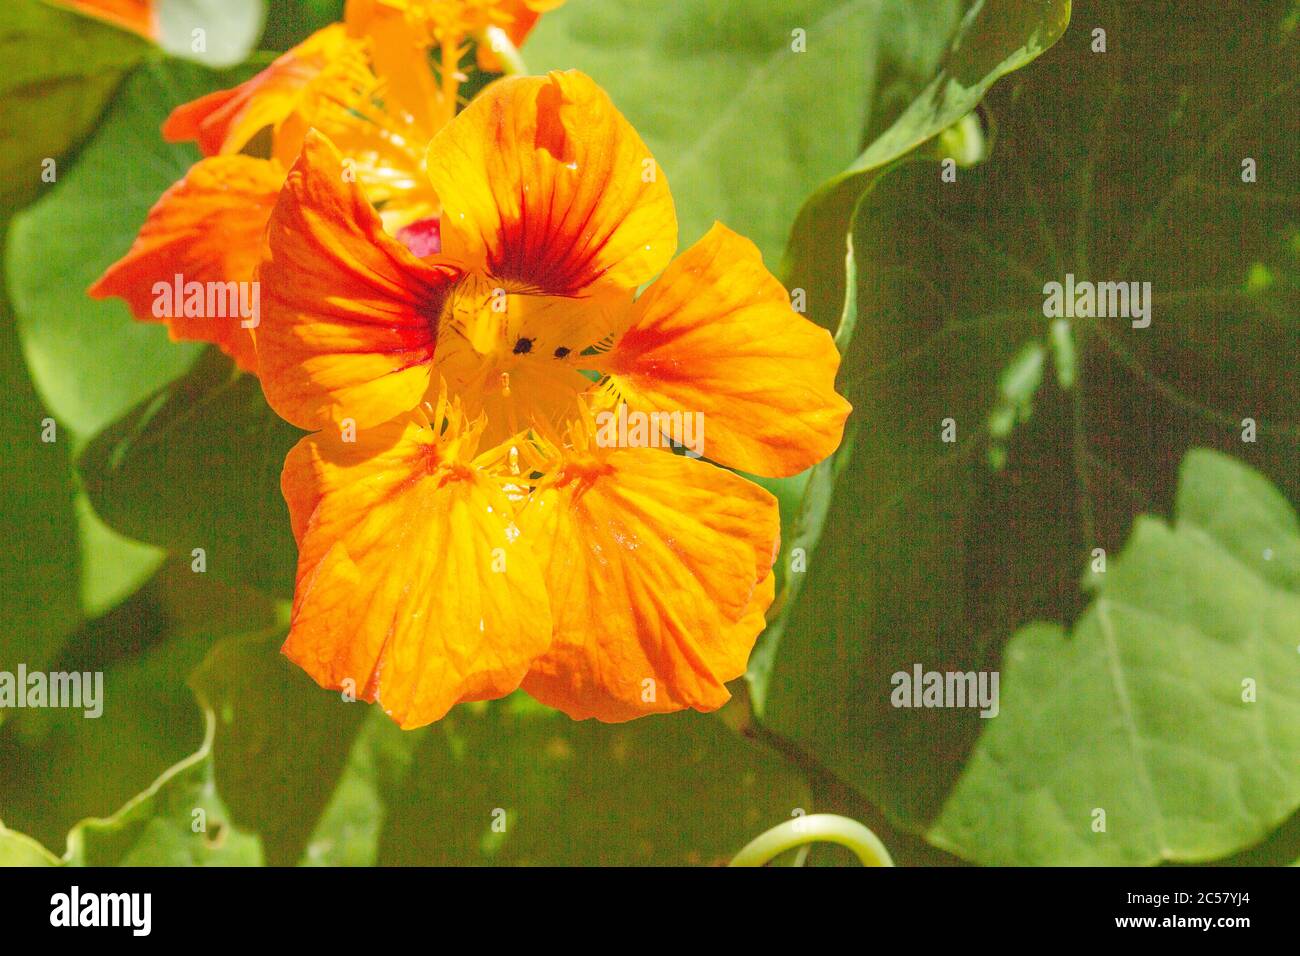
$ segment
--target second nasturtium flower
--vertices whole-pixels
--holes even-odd
[[[499,29],[503,48],[522,41],[541,11],[559,6],[562,0],[349,0],[346,22],[321,28],[244,83],[176,107],[162,128],[166,140],[196,142],[205,156],[154,205],[134,245],[90,289],[92,297],[120,296],[139,320],[166,322],[173,338],[213,342],[246,371],[257,372],[254,338],[257,321],[240,315],[192,315],[177,301],[164,309],[154,288],[176,284],[252,283],[269,213],[310,128],[324,132],[348,156],[349,170],[379,210],[386,229],[421,254],[437,247],[440,203],[423,169],[427,141],[457,112],[462,48],[472,36],[478,39],[486,68],[501,67],[490,50]],[[76,8],[141,31],[156,18],[152,4],[143,0],[77,0]],[[269,157],[248,155],[260,134],[269,131]],[[440,52],[436,70],[429,53],[433,47]]]
[[[499,71],[500,65],[495,46],[520,46],[542,13],[562,7],[564,0],[383,0],[348,0],[345,17],[350,27],[388,38],[393,42],[416,43],[425,48],[437,48],[447,63],[459,58],[459,46],[467,36],[479,39],[477,50],[479,63],[484,70]]]
[[[342,23],[319,30],[244,83],[176,107],[162,127],[168,141],[195,141],[205,156],[156,202],[131,249],[90,288],[92,297],[123,297],[138,320],[165,320],[174,339],[212,341],[247,371],[257,371],[253,334],[261,316],[247,322],[237,315],[188,315],[176,301],[171,310],[160,309],[154,286],[181,275],[183,283],[253,283],[267,221],[291,164],[296,158],[309,128],[325,129],[353,151],[354,175],[369,187],[395,231],[438,214],[437,199],[422,172],[422,155],[413,144],[425,142],[433,131],[406,114],[394,115],[385,108],[380,92],[390,84],[373,69],[367,40],[350,37]],[[270,130],[270,156],[262,159],[243,152],[262,131]]]
[[[779,526],[776,502],[767,491],[721,466],[774,476],[800,473],[835,450],[850,406],[833,390],[839,358],[828,333],[801,317],[752,244],[720,224],[674,261],[678,227],[666,178],[634,130],[589,77],[571,72],[497,81],[433,137],[425,159],[429,180],[442,205],[440,251],[420,257],[392,236],[326,134],[309,133],[271,216],[261,276],[264,314],[256,343],[267,400],[289,421],[313,431],[289,456],[282,481],[301,555],[291,628],[284,651],[325,687],[352,689],[409,727],[435,721],[459,701],[501,697],[519,688],[574,716],[616,720],[686,708],[713,710],[729,697],[724,683],[741,675],[772,598]],[[687,414],[703,417],[703,460],[671,452],[660,434]],[[610,442],[601,420],[612,413],[648,418],[636,440]]]

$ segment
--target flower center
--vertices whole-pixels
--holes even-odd
[[[487,414],[486,442],[493,444],[530,427],[549,433],[577,411],[577,396],[593,384],[581,374],[584,353],[608,336],[617,323],[610,298],[547,295],[480,272],[466,275],[454,286],[443,305],[439,321],[435,361],[441,377],[470,414]]]

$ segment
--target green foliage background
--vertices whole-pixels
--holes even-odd
[[[0,10],[0,222],[5,229],[0,358],[3,445],[0,670],[103,670],[107,705],[99,721],[56,710],[0,711],[0,863],[26,865],[205,864],[715,864],[794,812],[841,811],[872,825],[901,864],[1287,863],[1300,853],[1300,477],[1300,153],[1300,6],[1291,0],[1209,3],[1017,0],[573,0],[544,18],[523,52],[532,70],[581,68],[600,82],[646,139],[671,181],[686,246],[718,219],[751,238],[845,354],[839,387],[856,406],[843,448],[808,474],[769,484],[783,501],[782,590],[735,700],[721,714],[660,716],[618,726],[573,722],[522,697],[459,708],[438,725],[405,734],[375,711],[322,691],[279,655],[295,560],[277,474],[298,433],[268,411],[257,384],[216,353],[131,320],[121,302],[91,302],[83,290],[129,246],[149,207],[198,155],[160,140],[158,124],[174,105],[232,84],[340,13],[338,0],[164,1],[164,26],[206,18],[216,42],[205,63],[184,58],[183,30],[156,47],[35,0],[12,0]],[[1045,320],[1041,286],[1066,275],[1154,283],[1151,328],[1117,320]],[[1001,714],[891,708],[891,673],[925,669],[1001,671]],[[193,547],[207,550],[208,573],[189,571]],[[1245,157],[1257,161],[1258,183],[1241,182]],[[955,183],[939,176],[946,157],[959,159]],[[45,418],[57,422],[58,442],[39,440]],[[57,160],[57,182],[41,182],[44,159]],[[1242,419],[1257,422],[1257,441],[1242,441]],[[939,440],[943,420],[956,423],[956,443]],[[823,847],[812,863],[847,859]]]

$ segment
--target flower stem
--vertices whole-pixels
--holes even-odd
[[[458,73],[459,69],[459,44],[453,39],[444,39],[440,45],[441,59],[441,91],[448,122],[454,118],[457,112],[457,100],[459,85]]]
[[[530,72],[518,49],[501,27],[493,25],[486,28],[478,34],[477,41],[482,46],[486,46],[499,60],[506,75],[526,75]]]
[[[893,867],[893,862],[885,846],[871,830],[859,823],[846,817],[830,814],[814,814],[793,819],[770,829],[753,840],[738,852],[729,865],[740,867],[756,867],[764,865],[790,849],[815,842],[828,842],[845,846],[855,854],[864,866]]]

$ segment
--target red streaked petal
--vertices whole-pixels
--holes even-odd
[[[263,387],[270,403],[283,417],[302,428],[315,429],[350,418],[364,429],[419,406],[428,391],[439,311],[455,272],[449,267],[426,264],[384,231],[379,217],[355,182],[348,181],[339,153],[325,137],[313,132],[305,141],[301,157],[289,175],[268,227],[268,256],[262,265],[263,319],[257,338]]]
[[[454,258],[479,264],[496,278],[546,294],[574,295],[600,282],[634,289],[665,267],[676,245],[677,225],[669,186],[644,143],[591,78],[571,70],[542,77],[515,77],[493,83],[434,138],[427,154],[428,173],[443,204],[443,249]]]

